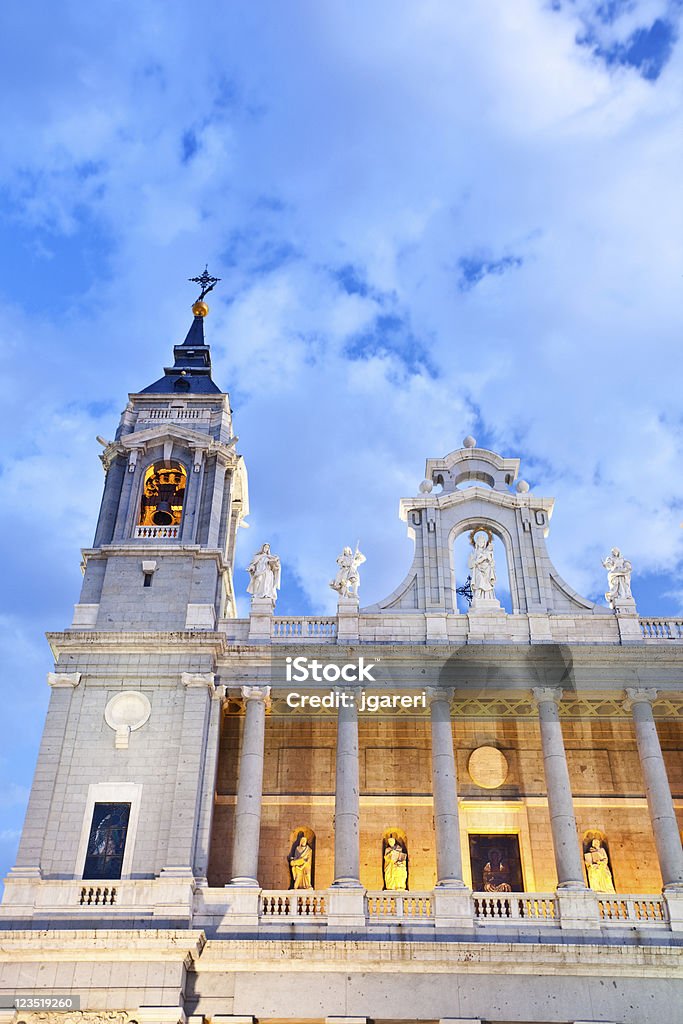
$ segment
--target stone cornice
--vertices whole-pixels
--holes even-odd
[[[423,494],[410,498],[401,498],[399,504],[399,517],[406,522],[409,513],[414,510],[437,508],[442,511],[460,505],[483,501],[490,505],[511,509],[527,508],[533,510],[545,510],[550,520],[556,499],[539,497],[529,494],[514,494],[506,492],[495,491],[485,486],[472,486],[462,490],[456,490],[437,495]]]
[[[58,632],[49,632],[45,634],[55,659],[64,653],[75,653],[96,648],[102,652],[143,651],[147,653],[155,646],[190,651],[205,651],[217,657],[226,653],[227,648],[225,637],[212,631],[99,631],[93,630],[83,631],[69,630]]]

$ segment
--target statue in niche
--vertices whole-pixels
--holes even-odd
[[[632,564],[621,555],[620,549],[615,547],[611,550],[611,554],[603,560],[602,565],[607,570],[609,591],[604,595],[608,603],[614,609],[616,601],[632,599],[631,582]]]
[[[360,552],[357,543],[355,552],[348,546],[344,547],[342,554],[336,559],[338,570],[334,579],[329,585],[342,597],[357,597],[360,578],[358,569],[366,560],[365,556]]]
[[[261,548],[253,557],[247,569],[251,578],[247,590],[253,599],[270,599],[274,604],[281,582],[281,569],[279,557],[271,553],[269,543],[264,543]]]
[[[406,891],[408,878],[408,856],[406,848],[399,838],[391,834],[384,840],[383,857],[383,867],[384,889],[392,891]]]
[[[589,840],[589,844],[584,853],[584,860],[587,872],[589,888],[596,892],[603,893],[616,893],[609,863],[609,858],[601,839],[597,836]]]
[[[313,847],[304,831],[299,830],[287,858],[291,875],[290,889],[312,889],[313,865]]]
[[[482,877],[483,889],[484,892],[511,892],[512,888],[510,882],[510,872],[509,868],[503,861],[501,853],[497,848],[489,849],[488,860],[483,869]]]
[[[474,530],[470,534],[470,540],[473,550],[468,559],[468,569],[470,570],[472,595],[474,601],[489,600],[495,600],[495,587],[496,577],[492,535],[490,531]]]

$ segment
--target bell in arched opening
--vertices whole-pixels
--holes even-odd
[[[140,510],[139,525],[170,526],[179,524],[181,520],[185,495],[187,476],[185,468],[177,461],[161,461],[153,464],[147,469],[144,479]]]

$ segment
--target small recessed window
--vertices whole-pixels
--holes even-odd
[[[153,573],[149,572],[145,572],[143,575],[143,587],[151,587],[152,583]]]
[[[83,879],[121,879],[123,859],[127,835],[131,803],[95,803],[83,875]]]

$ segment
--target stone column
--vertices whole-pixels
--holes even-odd
[[[559,716],[559,703],[562,697],[562,689],[553,687],[532,688],[532,693],[538,707],[546,786],[558,883],[558,889],[585,890],[582,855],[579,844],[566,756]]]
[[[430,704],[430,722],[431,730],[433,799],[436,846],[437,887],[463,888],[459,822],[456,774],[450,708],[453,690],[429,688],[427,694]]]
[[[258,887],[257,874],[261,816],[266,704],[270,695],[270,687],[242,686],[241,692],[246,704],[246,711],[239,766],[239,776],[234,831],[231,886]]]
[[[644,780],[649,811],[653,829],[658,858],[665,892],[683,893],[683,852],[667,774],[652,709],[652,702],[658,693],[655,689],[627,688],[626,692],[634,723],[638,750]]]
[[[334,817],[335,837],[334,886],[344,888],[360,888],[360,847],[359,760],[358,721],[357,701],[360,691],[356,688],[340,688],[335,691],[339,701],[337,723],[335,809]]]

